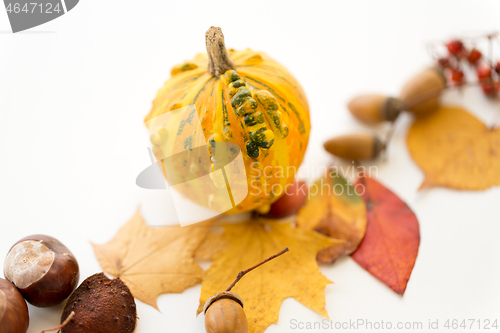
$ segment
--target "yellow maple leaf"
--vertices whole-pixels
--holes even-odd
[[[206,300],[213,295],[226,289],[240,272],[258,263],[286,247],[290,249],[288,253],[273,260],[245,275],[235,286],[232,291],[236,293],[243,299],[245,312],[248,319],[249,333],[256,333],[263,332],[271,323],[277,323],[279,315],[279,310],[284,299],[291,297],[327,318],[326,306],[324,291],[326,285],[332,283],[320,271],[317,265],[316,256],[317,252],[336,243],[337,241],[312,231],[293,228],[289,222],[279,222],[271,220],[257,219],[252,219],[241,223],[222,224],[225,233],[208,235],[204,245],[200,247],[197,253],[198,258],[214,258],[213,263],[204,275],[198,312],[200,313]]]
[[[302,229],[313,230],[336,239],[343,240],[319,252],[317,256],[318,263],[333,263],[338,257],[351,254],[357,249],[365,234],[367,225],[367,221],[366,204],[362,198],[357,192],[362,190],[353,186],[343,177],[333,170],[310,186],[308,199],[306,203],[300,210],[297,217],[297,226]]]
[[[500,185],[500,128],[490,129],[476,117],[460,107],[442,107],[435,113],[428,117],[417,119],[410,128],[407,139],[408,148],[412,157],[426,175],[421,187],[441,186],[463,190],[483,190],[496,185]]]
[[[112,240],[105,244],[101,245],[92,244],[97,258],[104,272],[119,278],[128,286],[135,298],[158,309],[156,300],[159,295],[165,293],[178,293],[193,285],[201,282],[203,271],[193,258],[194,252],[205,238],[210,227],[208,223],[184,227],[177,226],[159,227],[148,227],[139,211],[121,228]]]

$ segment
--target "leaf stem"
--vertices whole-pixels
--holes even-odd
[[[271,256],[259,263],[243,271],[239,272],[236,278],[233,282],[226,290],[226,292],[229,292],[242,277],[249,272],[256,268],[273,259],[289,251],[289,250],[288,246],[286,248],[276,254]]]

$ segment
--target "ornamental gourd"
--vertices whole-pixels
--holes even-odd
[[[158,92],[150,112],[145,120],[148,127],[148,121],[154,118],[184,107],[194,106],[200,120],[204,138],[209,143],[228,142],[238,145],[242,152],[247,178],[244,186],[248,186],[248,194],[245,199],[228,212],[239,213],[256,209],[264,212],[269,209],[269,205],[278,199],[287,185],[291,183],[306,151],[310,131],[309,108],[304,91],[288,70],[263,53],[250,50],[237,51],[225,48],[224,37],[220,29],[212,26],[206,33],[206,42],[207,54],[199,54],[192,60],[176,66],[171,71],[171,77]],[[192,145],[192,137],[185,137],[190,133],[181,133],[181,137],[169,137],[160,130],[150,136],[157,160],[161,160],[161,152],[170,149],[176,144]],[[183,194],[190,199],[207,207],[212,205],[200,191],[186,189]],[[192,162],[187,160],[178,168],[193,171]]]

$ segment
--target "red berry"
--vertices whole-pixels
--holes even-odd
[[[292,183],[284,187],[284,193],[277,201],[272,204],[269,212],[262,216],[269,218],[278,219],[286,217],[292,215],[296,214],[301,207],[305,204],[307,197],[307,193],[308,189],[307,184],[303,181],[298,180],[294,180]]]
[[[498,89],[497,88],[499,87],[497,82],[494,82],[497,84],[493,84],[492,82],[486,82],[488,83],[483,83],[481,86],[484,93],[489,97],[497,96],[496,95]]]
[[[481,57],[482,57],[482,53],[478,50],[474,48],[470,51],[470,52],[467,59],[468,59],[469,63],[474,64],[476,64]]]
[[[443,57],[444,58],[439,58],[438,61],[438,65],[442,68],[446,68],[450,67],[450,63],[449,58]]]
[[[499,60],[496,64],[495,69],[495,73],[496,71],[499,75],[500,73],[500,62]]]
[[[448,48],[449,53],[455,56],[459,56],[462,52],[464,49],[463,43],[459,40],[453,40],[446,44],[447,50]]]
[[[477,76],[479,80],[483,80],[491,77],[491,69],[490,67],[486,65],[483,65],[477,68]]]
[[[451,79],[453,83],[458,84],[462,83],[464,80],[464,73],[460,70],[456,69],[452,69],[451,75]]]

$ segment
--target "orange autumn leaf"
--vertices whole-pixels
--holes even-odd
[[[355,251],[365,234],[367,222],[366,213],[366,206],[362,198],[356,193],[357,189],[352,186],[345,178],[332,170],[328,174],[321,178],[311,185],[309,192],[308,200],[298,213],[297,220],[297,227],[308,230],[314,230],[323,234],[342,241],[335,244],[330,247],[319,252],[317,258],[318,262],[325,263],[333,263],[339,256],[348,255]]]
[[[364,198],[367,208],[368,223],[365,236],[358,248],[351,256],[357,263],[400,295],[404,294],[417,257],[420,240],[419,224],[416,216],[406,204],[394,193],[372,178],[362,178],[359,182],[365,186]]]
[[[102,245],[92,244],[97,258],[104,272],[119,278],[128,286],[135,298],[158,309],[156,300],[159,295],[165,293],[178,293],[193,285],[201,282],[203,270],[194,260],[194,252],[205,238],[209,229],[209,224],[200,224],[184,227],[177,226],[159,227],[149,227],[138,210],[135,215],[121,228],[111,241]]]
[[[236,293],[242,298],[246,315],[248,319],[248,333],[262,333],[270,324],[278,322],[279,312],[282,302],[287,298],[292,297],[307,307],[328,318],[325,308],[326,303],[324,293],[326,285],[332,283],[320,272],[315,258],[318,251],[335,243],[336,241],[315,232],[294,228],[288,222],[260,219],[251,219],[241,223],[223,224],[224,232],[211,234],[197,252],[197,258],[214,258],[211,266],[205,273],[203,280],[198,313],[202,311],[204,305],[208,298],[217,293],[224,291],[233,281],[239,272],[253,266],[268,257],[288,246],[289,252],[257,268],[243,277],[231,291]]]
[[[493,186],[500,185],[500,128],[490,129],[476,117],[460,107],[442,107],[434,114],[428,117],[415,120],[408,133],[407,142],[408,148],[412,157],[426,175],[420,188],[427,187],[442,186],[462,190],[483,190]]]

